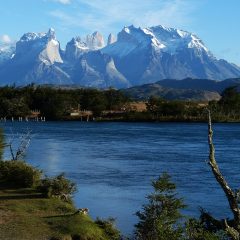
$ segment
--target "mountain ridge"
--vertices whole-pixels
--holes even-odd
[[[240,78],[232,79],[228,79],[221,81],[212,80],[204,79],[195,79],[187,78],[182,80],[168,79],[161,80],[154,83],[146,84],[139,86],[131,87],[131,88],[120,90],[125,94],[130,97],[137,100],[147,100],[151,96],[161,97],[165,99],[172,100],[186,100],[205,101],[218,100],[221,98],[221,94],[226,88],[231,87],[238,87],[240,90]]]
[[[137,28],[133,26],[125,27],[118,34],[117,40],[111,33],[108,37],[106,46],[103,35],[97,31],[84,37],[75,37],[67,43],[65,51],[60,48],[60,43],[57,39],[54,29],[50,28],[47,33],[26,33],[17,41],[15,50],[12,48],[0,48],[0,85],[7,85],[11,84],[24,85],[32,83],[41,84],[75,84],[87,87],[106,88],[110,87],[121,88],[127,88],[133,86],[151,83],[165,79],[183,79],[188,77],[202,79],[214,79],[223,80],[229,78],[233,78],[240,77],[240,67],[224,60],[215,58],[211,52],[207,49],[202,40],[192,33],[182,30],[171,28],[167,28],[161,25],[147,28]]]

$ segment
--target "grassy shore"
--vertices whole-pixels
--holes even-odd
[[[44,198],[42,194],[32,189],[0,189],[0,239],[5,240],[26,240],[65,239],[98,240],[111,239],[104,230],[87,215],[80,214],[76,214],[76,209],[72,203],[68,203],[56,198]]]
[[[107,232],[91,219],[88,215],[76,214],[76,209],[72,203],[68,203],[56,198],[46,198],[42,196],[42,194],[33,189],[0,189],[0,240],[40,240],[61,239],[70,240],[74,239],[85,240],[109,240],[111,239]]]

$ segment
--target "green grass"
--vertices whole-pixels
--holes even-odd
[[[71,236],[79,236],[75,239],[88,240],[108,240],[109,238],[105,233],[103,229],[98,226],[89,216],[78,214],[73,214],[76,210],[72,203],[67,203],[55,198],[47,199],[49,198],[43,198],[41,194],[32,189],[6,189],[4,190],[0,190],[0,239],[3,240],[46,240],[54,237],[57,239],[72,239]]]

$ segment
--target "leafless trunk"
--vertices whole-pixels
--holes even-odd
[[[223,221],[225,222],[225,229],[231,237],[235,240],[239,240],[240,236],[240,216],[239,201],[238,192],[233,191],[228,184],[224,177],[220,171],[215,158],[215,150],[213,142],[213,134],[211,116],[210,110],[208,110],[208,134],[209,154],[209,165],[210,165],[215,178],[223,190],[228,200],[230,208],[232,212],[234,217],[232,226],[229,226],[228,222],[227,220]]]
[[[22,134],[18,139],[18,145],[16,151],[13,147],[13,144],[15,139],[15,135],[13,135],[12,139],[10,141],[6,146],[9,146],[11,156],[12,160],[18,160],[22,158],[25,154],[30,143],[31,137],[31,131],[29,130],[27,130],[26,133]]]

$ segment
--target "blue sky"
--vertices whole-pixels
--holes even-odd
[[[240,8],[240,0],[6,0],[0,2],[0,41],[7,42],[19,39],[24,32],[46,32],[50,26],[55,28],[59,41],[64,49],[66,43],[74,36],[83,36],[98,30],[106,36],[111,32],[116,34],[125,26],[132,25],[144,27],[158,25],[160,24],[165,26],[178,28],[192,32],[198,35],[204,42],[207,47],[213,52],[216,57],[225,59],[236,64],[240,65],[240,16],[239,12]]]

